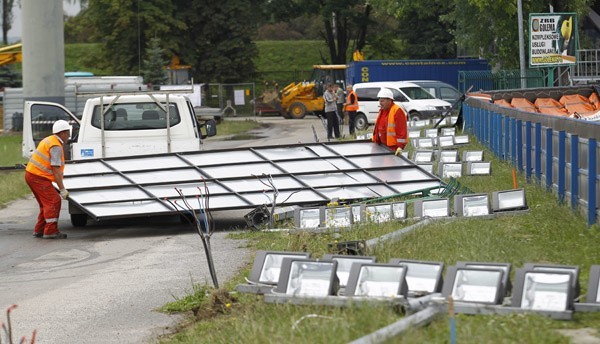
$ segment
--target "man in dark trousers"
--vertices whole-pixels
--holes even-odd
[[[61,205],[61,197],[66,200],[69,194],[63,183],[64,161],[64,154],[63,145],[68,143],[72,127],[68,122],[63,120],[58,120],[53,124],[52,131],[53,135],[48,136],[41,141],[32,155],[27,165],[25,175],[25,180],[32,191],[39,205],[40,210],[37,221],[34,228],[33,236],[37,238],[52,239],[64,239],[68,236],[58,230],[58,222]],[[51,183],[55,182],[60,191],[58,193]]]
[[[340,124],[338,118],[336,101],[337,103],[337,97],[334,92],[334,88],[332,84],[328,84],[324,93],[323,96],[325,103],[324,109],[327,121],[327,136],[329,140],[333,138],[332,133],[334,133],[336,138],[340,138]]]

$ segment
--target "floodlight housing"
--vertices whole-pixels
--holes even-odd
[[[487,194],[464,194],[460,195],[455,195],[454,200],[454,212],[457,216],[466,217],[483,216],[491,214],[491,210],[490,206],[489,197]]]
[[[437,159],[439,162],[446,163],[458,162],[459,160],[458,150],[441,150],[437,151]]]
[[[436,129],[425,129],[425,137],[435,138],[438,137],[438,130]]]
[[[453,136],[454,140],[454,144],[467,144],[469,143],[469,139],[468,135],[462,135],[458,136]]]
[[[431,150],[415,150],[413,154],[412,160],[415,164],[424,163],[431,163],[433,160],[433,153],[435,153]]]
[[[391,221],[393,217],[392,208],[392,203],[383,203],[381,204],[373,204],[365,206],[365,214],[368,221],[378,223],[382,223]]]
[[[527,209],[527,205],[525,197],[525,193],[524,189],[516,189],[512,190],[498,191],[492,193],[492,210],[495,212],[517,210]]]
[[[404,202],[393,202],[392,204],[391,202],[393,218],[396,219],[406,219],[407,217],[407,204]]]
[[[284,258],[296,258],[307,259],[310,257],[310,253],[304,252],[292,252],[270,251],[257,251],[251,272],[249,278],[250,281],[255,283],[275,285],[278,283],[282,263]]]
[[[439,136],[455,136],[456,132],[456,129],[453,127],[448,127],[444,128],[441,128],[441,135]]]
[[[568,271],[548,270],[535,270],[527,268],[517,269],[515,276],[515,281],[512,296],[512,306],[525,309],[543,311],[565,311],[573,309],[573,301],[574,297],[573,286],[573,273]]]
[[[421,130],[419,129],[415,130],[409,130],[408,133],[408,137],[411,138],[417,138],[421,137]]]
[[[442,275],[444,263],[440,262],[423,261],[393,258],[388,262],[391,264],[398,264],[406,266],[407,268],[406,278],[409,294],[436,293],[441,292],[443,281]]]
[[[325,260],[332,260],[337,261],[338,265],[337,266],[336,272],[339,282],[340,287],[346,287],[351,268],[354,263],[376,263],[376,257],[372,256],[366,256],[344,255],[325,254],[322,259]]]
[[[525,269],[529,269],[537,271],[554,271],[565,272],[563,271],[569,272],[573,275],[572,284],[574,298],[577,298],[579,296],[580,290],[579,278],[580,270],[578,266],[564,265],[557,265],[534,263],[527,263],[522,267]]]
[[[466,174],[469,175],[490,175],[491,173],[491,162],[476,162],[470,161],[466,163]]]
[[[454,140],[454,136],[440,136],[438,137],[437,138],[437,145],[440,147],[450,147],[454,145],[455,144]]]
[[[449,163],[444,163],[440,162],[438,165],[438,175],[443,178],[458,178],[462,176],[462,164],[461,162]]]
[[[431,148],[434,146],[434,142],[433,138],[416,138],[411,140],[414,147],[419,148]]]
[[[355,204],[351,204],[350,207],[352,212],[353,222],[354,223],[361,222],[364,220],[365,214],[365,204],[359,203]]]
[[[424,120],[412,121],[408,121],[408,126],[411,127],[416,127],[420,128],[421,127],[425,127],[430,125],[430,120],[426,119]]]
[[[494,305],[501,304],[505,293],[503,285],[504,273],[502,269],[494,268],[481,268],[452,266],[447,269],[444,283],[442,291],[442,295],[446,297],[452,296],[455,302],[490,304]]]
[[[433,164],[417,164],[415,165],[422,169],[428,173],[433,174]]]
[[[588,284],[586,302],[592,304],[600,304],[600,265],[592,265],[590,271],[589,280]]]
[[[324,224],[326,228],[331,228],[350,227],[353,223],[354,217],[353,219],[352,208],[349,206],[340,206],[338,207],[322,207],[322,211],[324,215]]]
[[[461,267],[468,267],[490,269],[499,269],[503,271],[503,278],[502,283],[504,292],[504,296],[508,295],[512,289],[512,285],[510,279],[510,274],[512,265],[509,263],[485,262],[476,262],[458,261],[454,266]]]
[[[380,297],[397,297],[401,296],[406,297],[408,291],[408,287],[405,278],[407,270],[406,266],[390,264],[372,263],[354,263],[351,268],[346,288],[346,296],[353,296]]]
[[[416,200],[414,203],[414,216],[419,218],[426,217],[446,217],[450,216],[449,198],[442,198],[440,199],[430,199]]]
[[[336,294],[339,287],[339,281],[336,272],[338,261],[322,261],[299,258],[284,258],[282,262],[280,277],[274,292],[295,296],[318,297],[323,297]]]
[[[298,208],[294,210],[294,216],[295,224],[297,228],[317,228],[322,226],[324,218],[324,215],[322,211],[322,206],[317,208]]]
[[[483,161],[484,159],[484,152],[482,151],[463,151],[463,154],[462,161]]]

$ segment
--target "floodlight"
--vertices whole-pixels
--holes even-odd
[[[483,161],[484,157],[484,152],[482,151],[463,151],[463,156],[462,160],[465,161]]]
[[[392,203],[392,212],[394,219],[405,219],[407,216],[407,207],[405,202],[400,202],[396,203]]]
[[[367,133],[363,134],[357,135],[357,140],[370,140],[372,137],[372,133]]]
[[[414,147],[419,148],[431,148],[434,146],[434,142],[433,138],[416,138],[411,140]]]
[[[353,204],[350,206],[351,208],[353,220],[353,223],[360,222],[364,219],[363,218],[365,211],[365,205],[363,204]]]
[[[325,228],[330,228],[349,227],[353,222],[353,218],[352,211],[351,207],[347,206],[342,206],[338,207],[323,207]]]
[[[437,138],[437,145],[440,147],[450,147],[454,145],[455,144],[454,140],[454,136],[440,136],[438,137]]]
[[[425,129],[425,137],[435,138],[438,137],[438,130],[436,129]]]
[[[437,153],[439,162],[447,163],[454,162],[458,162],[458,151],[456,150],[439,150]]]
[[[450,214],[449,201],[446,197],[441,199],[436,199],[418,200],[414,202],[414,215],[419,218],[424,217],[448,217]]]
[[[347,296],[391,297],[406,296],[408,289],[405,277],[407,270],[406,266],[389,264],[369,263],[354,263],[351,268],[347,284],[346,291]]]
[[[489,215],[491,213],[490,206],[489,198],[487,194],[468,194],[464,195],[455,195],[454,200],[454,213],[458,216],[470,217],[479,216]]]
[[[322,297],[336,294],[339,287],[339,282],[336,275],[337,261],[321,261],[298,258],[284,258],[282,263],[280,277],[275,292],[296,296],[303,296]]]
[[[458,178],[462,176],[462,164],[461,162],[457,162],[455,163],[442,163],[438,164],[438,175],[443,178]]]
[[[589,281],[588,285],[586,301],[587,303],[600,304],[600,265],[593,265],[590,270]]]
[[[426,126],[430,125],[430,121],[428,120],[420,120],[416,121],[409,121],[409,127],[426,127]]]
[[[415,165],[427,172],[431,174],[433,174],[433,164],[419,164]]]
[[[408,133],[408,137],[411,138],[417,138],[421,137],[421,130],[419,129],[417,130],[409,130]]]
[[[284,258],[301,258],[308,259],[311,254],[304,252],[287,252],[265,251],[257,251],[251,273],[249,279],[251,282],[265,284],[270,284],[274,285],[278,283],[281,267],[281,265]]]
[[[574,297],[578,297],[580,292],[579,275],[579,266],[561,265],[555,265],[535,263],[526,263],[523,268],[525,269],[529,269],[537,271],[551,271],[568,272],[572,274],[573,278],[572,280],[573,282],[572,284]]]
[[[351,268],[354,263],[376,263],[376,257],[372,256],[361,256],[343,255],[339,255],[325,254],[322,259],[325,260],[334,260],[338,263],[336,272],[339,282],[340,287],[346,287]]]
[[[458,136],[453,136],[454,140],[454,144],[467,144],[469,143],[469,139],[468,135],[462,135]]]
[[[526,209],[527,205],[525,197],[525,193],[524,189],[513,189],[515,190],[497,191],[492,193],[492,209],[494,212],[516,210]]]
[[[442,294],[444,297],[452,296],[455,301],[461,302],[491,304],[501,304],[505,293],[502,282],[504,274],[503,269],[491,268],[481,268],[452,266],[447,269]]]
[[[456,131],[454,127],[449,127],[445,128],[441,128],[441,135],[439,136],[455,136],[456,132]]]
[[[412,160],[415,164],[422,163],[431,163],[433,160],[433,151],[431,150],[417,150],[415,151],[414,151]]]
[[[294,210],[294,216],[296,227],[301,228],[316,228],[320,227],[323,220],[322,211],[320,207],[318,208],[299,208]]]
[[[469,175],[490,175],[491,173],[491,162],[474,162],[470,161],[466,163],[466,174]]]
[[[436,293],[441,291],[442,285],[442,273],[444,264],[441,262],[436,262],[411,260],[392,258],[389,263],[392,264],[399,264],[407,267],[406,279],[409,293],[413,294],[426,293]]]
[[[474,262],[458,261],[455,266],[460,267],[470,267],[484,269],[499,269],[503,271],[503,277],[502,284],[505,295],[510,293],[512,286],[510,281],[511,263],[482,262]]]
[[[565,311],[573,308],[573,272],[556,270],[552,271],[536,270],[524,268],[516,270],[515,280],[512,297],[512,306],[530,310],[551,311]]]
[[[458,116],[451,116],[449,121],[449,125],[454,125],[456,124],[458,120]]]
[[[385,204],[365,205],[365,213],[368,220],[372,222],[378,223],[389,222],[392,218],[392,206],[389,202]]]

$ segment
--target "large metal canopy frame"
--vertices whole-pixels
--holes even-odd
[[[249,209],[264,205],[322,205],[335,198],[351,201],[414,193],[445,186],[439,178],[423,170],[404,157],[395,156],[385,147],[366,141],[302,144],[218,150],[85,160],[67,163],[65,170],[64,185],[69,189],[71,206],[78,208],[96,221],[119,218],[177,214],[180,209],[175,209],[170,202],[183,202],[179,189],[192,207],[199,212],[201,204],[193,200],[203,194],[206,186],[210,193],[209,210]],[[270,183],[277,189],[278,196],[274,198],[275,193]]]

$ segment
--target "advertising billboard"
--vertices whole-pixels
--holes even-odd
[[[529,19],[529,41],[530,63],[530,67],[541,66],[553,66],[570,65],[576,63],[576,54],[578,38],[577,23],[577,17],[576,13],[546,13],[544,14],[530,14]]]

